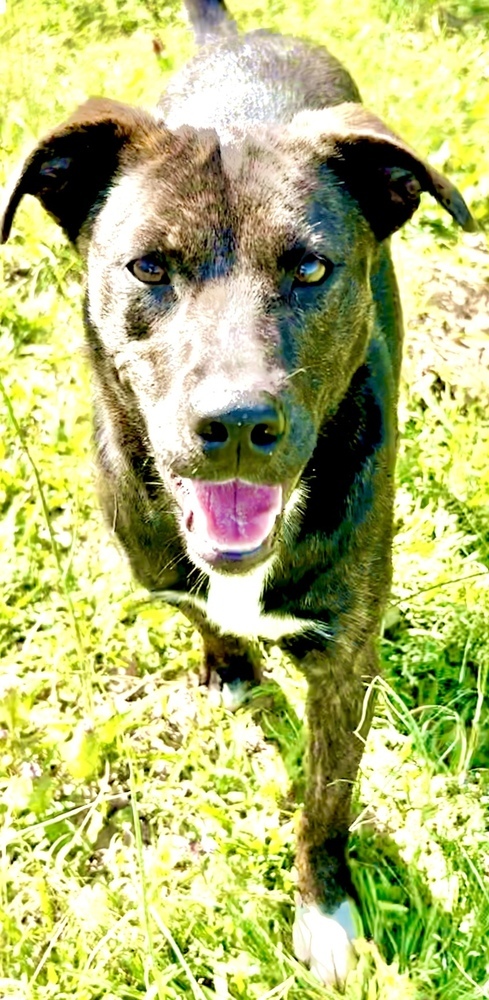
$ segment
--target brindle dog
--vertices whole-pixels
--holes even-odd
[[[123,543],[138,581],[181,606],[204,635],[206,681],[232,699],[241,684],[260,680],[255,637],[273,639],[297,661],[309,680],[308,717],[310,737],[307,791],[297,853],[298,887],[294,948],[324,982],[343,984],[352,957],[351,884],[345,857],[352,789],[373,710],[364,693],[378,670],[377,637],[390,582],[397,397],[402,335],[401,309],[387,238],[415,212],[423,190],[435,197],[465,230],[474,226],[460,193],[361,104],[358,89],[345,69],[324,49],[295,39],[259,32],[239,38],[221,0],[186,0],[201,49],[174,79],[153,114],[106,99],[90,99],[33,150],[13,191],[3,220],[2,239],[7,240],[16,208],[25,193],[36,196],[80,251],[87,265],[86,329],[95,390],[95,433],[102,503],[108,522]]]

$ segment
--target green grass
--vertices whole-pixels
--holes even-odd
[[[294,832],[300,812],[304,745],[304,681],[275,650],[269,656],[270,680],[249,707],[232,716],[212,705],[197,686],[198,638],[174,610],[140,600],[121,554],[103,526],[92,483],[89,381],[82,350],[81,272],[73,253],[33,200],[27,198],[0,259],[0,547],[3,583],[0,612],[0,996],[17,1000],[118,1000],[192,997],[198,1000],[308,1000],[329,996],[291,956]],[[352,868],[362,901],[363,928],[377,943],[360,943],[360,963],[347,988],[349,1000],[452,1000],[489,997],[489,715],[485,698],[489,665],[489,365],[487,291],[489,259],[481,236],[460,236],[428,198],[394,245],[409,328],[402,401],[394,588],[383,643],[385,675],[357,789],[357,816],[352,833]],[[482,224],[488,218],[487,131],[489,42],[483,4],[360,0],[356,3],[269,0],[266,12],[238,0],[233,6],[243,27],[269,26],[326,42],[351,68],[369,105],[460,185]],[[0,18],[1,180],[5,184],[35,140],[89,94],[100,93],[152,106],[168,74],[191,53],[192,42],[178,5],[112,0],[70,4],[65,0],[9,0]],[[166,45],[159,59],[151,49],[154,34]]]

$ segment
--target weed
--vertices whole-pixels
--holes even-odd
[[[196,685],[199,642],[184,619],[167,606],[139,602],[126,565],[101,521],[92,487],[89,388],[82,347],[80,266],[56,229],[32,200],[18,214],[13,241],[1,251],[0,374],[2,381],[0,495],[3,586],[0,609],[0,995],[17,1000],[120,1000],[187,997],[238,1000],[310,1000],[329,996],[291,956],[294,832],[301,807],[304,681],[274,649],[267,657],[271,680],[249,707],[232,716],[211,705]],[[489,666],[488,488],[487,255],[480,237],[459,237],[428,198],[414,221],[395,242],[408,328],[401,420],[394,589],[383,642],[386,681],[378,685],[378,712],[363,762],[351,848],[353,875],[361,898],[364,929],[375,941],[359,943],[360,963],[347,988],[349,1000],[453,1000],[489,997],[489,815],[487,677]],[[268,2],[266,12],[239,0],[232,6],[243,29],[265,25],[325,42],[351,67],[368,104],[461,186],[481,222],[488,218],[489,190],[486,166],[489,44],[481,4],[445,4],[443,9],[426,0],[410,6],[389,0]],[[1,66],[0,179],[6,180],[36,139],[92,92],[152,105],[168,73],[185,59],[192,44],[178,5],[112,0],[70,4],[64,0],[8,0],[0,18]]]

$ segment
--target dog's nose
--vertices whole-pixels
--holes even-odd
[[[219,452],[243,449],[256,455],[265,455],[274,451],[283,435],[285,428],[285,417],[279,403],[238,407],[223,413],[217,413],[201,418],[196,428],[197,433],[203,441],[205,452],[219,451]]]

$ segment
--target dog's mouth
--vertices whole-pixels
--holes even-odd
[[[186,478],[173,479],[173,485],[182,513],[187,542],[197,555],[213,568],[242,568],[259,563],[270,554],[275,526],[283,508],[284,492],[281,485],[271,486],[251,483],[238,479],[216,482]]]

